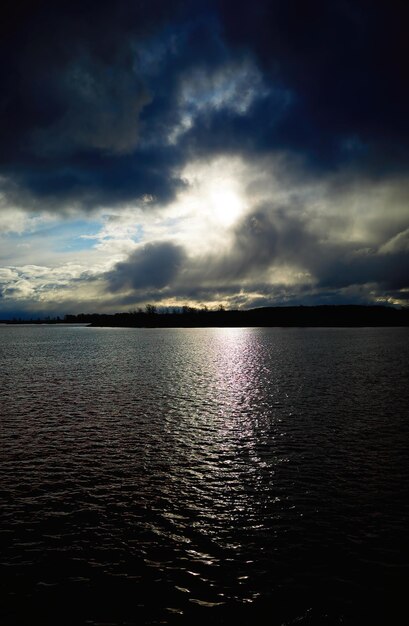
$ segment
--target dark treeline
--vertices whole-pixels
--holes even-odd
[[[362,306],[358,305],[277,307],[260,308],[240,311],[236,310],[224,310],[221,306],[218,310],[198,309],[186,306],[179,309],[168,311],[158,311],[154,305],[148,305],[145,309],[125,313],[107,314],[91,314],[65,315],[64,323],[85,323],[95,326],[122,327],[242,327],[301,326],[409,326],[409,309],[398,309],[382,306]]]
[[[44,317],[30,318],[26,317],[22,318],[23,317],[14,317],[11,319],[0,320],[0,324],[57,324],[66,323],[66,319],[59,316],[54,317],[48,316]]]

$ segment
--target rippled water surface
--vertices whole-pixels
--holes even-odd
[[[99,329],[58,326],[0,326],[1,410],[1,623],[5,625],[59,624],[282,624],[407,624],[408,526],[409,329]]]

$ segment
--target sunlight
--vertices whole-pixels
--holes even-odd
[[[246,192],[248,166],[240,159],[220,157],[211,161],[197,161],[189,163],[179,174],[184,184],[174,200],[163,213],[143,211],[139,213],[139,229],[142,234],[140,241],[146,242],[164,240],[171,240],[182,246],[192,257],[211,254],[216,248],[220,251],[229,248],[237,225],[249,209],[249,202]],[[129,213],[129,219],[135,227],[135,210]]]
[[[186,167],[183,173],[183,177],[189,184],[187,195],[196,207],[197,214],[203,220],[202,227],[208,229],[211,224],[222,229],[230,229],[246,210],[246,198],[243,187],[243,175],[246,170],[245,164],[239,159],[221,157],[210,162],[195,162]]]
[[[209,192],[209,202],[211,214],[220,224],[227,227],[232,225],[236,221],[243,211],[243,204],[238,194],[228,187],[219,187]]]

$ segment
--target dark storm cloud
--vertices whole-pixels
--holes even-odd
[[[28,207],[36,208],[36,202],[50,203],[57,208],[67,202],[89,205],[128,200],[149,192],[162,201],[172,194],[174,183],[172,173],[175,157],[160,146],[154,150],[147,148],[137,149],[140,142],[140,115],[154,97],[135,66],[134,46],[144,41],[178,12],[178,3],[154,2],[147,3],[61,2],[25,2],[7,3],[2,16],[0,81],[2,89],[0,108],[3,121],[0,132],[0,172],[13,188],[12,199]]]
[[[112,271],[105,275],[109,285],[109,289],[114,292],[123,289],[129,289],[136,290],[150,288],[161,289],[172,283],[175,279],[179,271],[185,256],[183,248],[170,242],[162,242],[160,243],[152,243],[136,250],[123,262],[117,264]]]
[[[346,239],[334,242],[331,237],[335,231],[332,218],[323,218],[319,230],[310,228],[308,212],[303,212],[300,207],[279,207],[263,206],[244,219],[237,229],[234,243],[225,260],[217,260],[213,266],[209,262],[207,266],[215,278],[226,278],[255,277],[271,266],[289,266],[309,273],[320,289],[340,289],[357,285],[378,284],[382,289],[389,290],[403,289],[409,287],[409,250],[407,231],[398,234],[394,239],[395,244],[385,250],[381,245],[376,248],[365,248]],[[339,219],[336,225],[339,229]]]
[[[403,289],[409,287],[409,252],[403,252],[384,254],[373,251],[359,251],[343,255],[335,259],[332,258],[328,264],[324,264],[317,272],[320,286],[338,288],[359,284],[378,284],[382,289],[391,290]]]
[[[409,42],[406,33],[409,9],[403,2],[362,1],[264,2],[249,3],[242,1],[234,2],[234,13],[230,0],[220,2],[224,30],[230,44],[251,49],[265,73],[289,86],[296,96],[292,113],[275,130],[271,140],[276,144],[307,152],[310,157],[322,160],[362,159],[377,168],[407,165],[409,132],[406,112],[409,104],[409,86],[406,79]]]
[[[129,155],[100,154],[96,152],[81,153],[61,161],[54,159],[50,162],[36,159],[35,167],[21,166],[12,171],[11,165],[4,167],[3,172],[7,177],[3,184],[3,189],[10,201],[16,205],[20,204],[37,210],[43,208],[54,210],[62,207],[76,205],[86,209],[102,205],[107,206],[120,202],[125,202],[144,196],[150,196],[158,202],[167,202],[172,198],[175,192],[183,186],[183,181],[173,176],[172,169],[175,162],[174,155],[168,149],[157,150],[148,149]]]
[[[57,208],[73,201],[85,207],[131,200],[147,193],[166,203],[180,186],[176,171],[190,158],[221,152],[255,154],[286,149],[302,156],[308,166],[322,170],[345,164],[379,174],[408,166],[409,131],[407,116],[409,101],[405,67],[409,54],[406,30],[408,11],[402,3],[333,1],[293,2],[272,1],[242,2],[238,0],[119,2],[34,2],[19,0],[3,4],[0,35],[1,85],[0,173],[13,189],[12,199],[29,208],[46,204]],[[183,128],[183,115],[190,120],[190,127]],[[214,89],[210,99],[203,91]],[[184,89],[188,85],[200,85],[195,89]]]

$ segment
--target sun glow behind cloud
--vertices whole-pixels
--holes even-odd
[[[243,210],[243,203],[239,196],[231,189],[228,186],[222,185],[210,193],[210,209],[213,213],[215,220],[224,226],[231,226],[241,214]]]
[[[190,163],[181,174],[186,186],[173,204],[166,209],[166,214],[175,219],[173,235],[187,245],[196,252],[214,248],[215,245],[221,245],[228,240],[230,233],[238,221],[245,213],[248,207],[242,180],[246,167],[240,159],[230,159],[226,157],[221,157],[212,161],[199,161]]]

